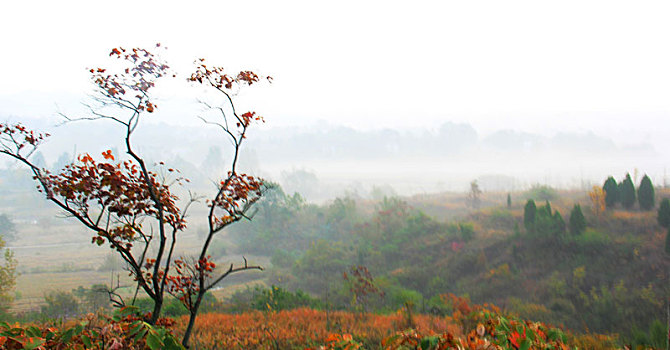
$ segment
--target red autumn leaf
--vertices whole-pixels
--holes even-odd
[[[115,160],[114,156],[112,154],[111,150],[108,150],[102,153],[102,154],[105,159],[110,160]]]
[[[522,339],[518,332],[515,331],[511,333],[508,339],[512,344],[513,345],[517,348],[519,347],[519,340]]]

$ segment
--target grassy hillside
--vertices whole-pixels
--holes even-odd
[[[352,197],[339,198],[322,205],[308,204],[298,195],[286,195],[278,188],[258,203],[259,210],[253,220],[236,225],[216,241],[212,256],[219,262],[240,260],[243,254],[267,267],[266,272],[241,275],[225,281],[213,294],[220,300],[209,310],[243,312],[262,308],[265,303],[251,302],[272,284],[289,291],[304,290],[312,301],[294,304],[324,310],[355,310],[391,314],[403,309],[420,314],[446,315],[453,311],[439,296],[447,294],[466,296],[475,303],[495,303],[506,313],[559,326],[578,332],[593,332],[618,335],[619,341],[651,344],[655,338],[663,338],[664,306],[670,291],[670,257],[663,251],[666,231],[656,223],[656,211],[625,210],[618,208],[595,216],[587,193],[583,191],[557,191],[546,188],[535,188],[525,192],[511,193],[511,205],[507,207],[507,193],[483,193],[478,208],[473,207],[465,194],[446,193],[374,200]],[[100,283],[109,285],[111,276],[126,275],[104,247],[91,246],[88,234],[66,220],[54,218],[55,212],[47,210],[32,211],[30,202],[17,201],[15,206],[3,208],[19,221],[19,239],[13,243],[21,271],[13,311],[18,312],[39,311],[46,295],[57,290],[67,291]],[[536,199],[539,208],[548,204],[568,222],[572,205],[581,203],[587,223],[587,230],[577,236],[564,230],[538,228],[531,232],[524,227],[524,205],[528,198]],[[354,282],[343,278],[343,272],[351,273],[356,266],[366,267],[370,274],[369,282],[377,288],[363,297],[357,295]],[[188,252],[200,239],[196,222],[194,231],[185,232],[179,252]],[[168,309],[171,315],[180,315],[184,310],[177,305]],[[657,197],[670,197],[670,192],[661,190]],[[127,297],[133,293],[132,287],[122,291]],[[133,283],[122,276],[122,285]],[[41,246],[32,247],[37,239]]]
[[[621,334],[626,339],[649,337],[652,329],[665,321],[664,305],[670,292],[670,258],[663,250],[666,231],[657,224],[655,211],[609,210],[598,216],[594,215],[586,192],[573,191],[553,193],[549,202],[553,211],[558,211],[567,223],[573,204],[581,202],[588,228],[580,235],[569,234],[568,230],[527,232],[523,223],[523,207],[526,198],[538,195],[537,191],[512,194],[512,206],[507,208],[504,194],[484,195],[481,209],[469,208],[465,197],[451,194],[385,199],[379,202],[341,198],[320,207],[297,202],[289,196],[274,198],[271,206],[264,206],[253,222],[237,227],[232,234],[241,249],[272,256],[273,265],[268,274],[269,282],[293,289],[302,289],[342,307],[350,307],[352,294],[342,275],[353,265],[364,265],[374,277],[374,283],[386,294],[369,298],[367,307],[381,312],[394,310],[409,302],[422,312],[441,312],[437,296],[446,293],[469,296],[474,302],[491,302],[512,313],[581,331]]]

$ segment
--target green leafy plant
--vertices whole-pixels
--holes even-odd
[[[103,316],[97,317],[91,314],[85,319],[72,326],[61,329],[54,327],[47,327],[11,325],[5,322],[0,322],[0,348],[8,350],[29,349],[103,349],[118,350],[122,349],[179,350],[185,349],[174,336],[169,328],[173,325],[173,321],[168,319],[159,319],[155,325],[148,324],[146,315],[141,315],[137,307],[125,307],[115,311],[111,317]]]

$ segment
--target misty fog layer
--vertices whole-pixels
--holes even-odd
[[[322,201],[351,192],[366,197],[374,186],[384,185],[403,195],[444,191],[466,192],[471,181],[477,179],[483,191],[512,191],[526,189],[535,184],[544,184],[556,187],[587,189],[609,175],[622,177],[627,173],[637,177],[646,172],[656,184],[666,184],[667,152],[651,143],[630,144],[599,135],[595,132],[547,132],[543,134],[504,129],[485,134],[479,132],[469,124],[446,122],[436,129],[412,129],[404,130],[384,129],[360,130],[321,122],[309,127],[268,127],[251,133],[242,158],[242,169],[279,183],[290,193],[298,191],[309,200]],[[206,125],[174,125],[155,123],[142,125],[137,132],[138,149],[154,161],[165,160],[169,165],[178,169],[198,186],[208,189],[227,164],[230,144],[213,128]],[[80,121],[55,127],[56,119],[34,119],[27,123],[52,133],[47,146],[33,157],[43,157],[46,167],[56,170],[75,159],[75,155],[85,152],[96,154],[111,148],[116,155],[122,148],[120,131],[109,123]],[[4,162],[6,167],[15,167],[11,162]]]

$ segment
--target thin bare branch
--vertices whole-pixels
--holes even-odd
[[[247,270],[258,270],[263,272],[264,268],[258,265],[248,265],[248,260],[244,257],[244,266],[236,267],[231,263],[228,268],[226,272],[221,275],[205,288],[206,291],[209,290],[228,276],[235,273]]]

